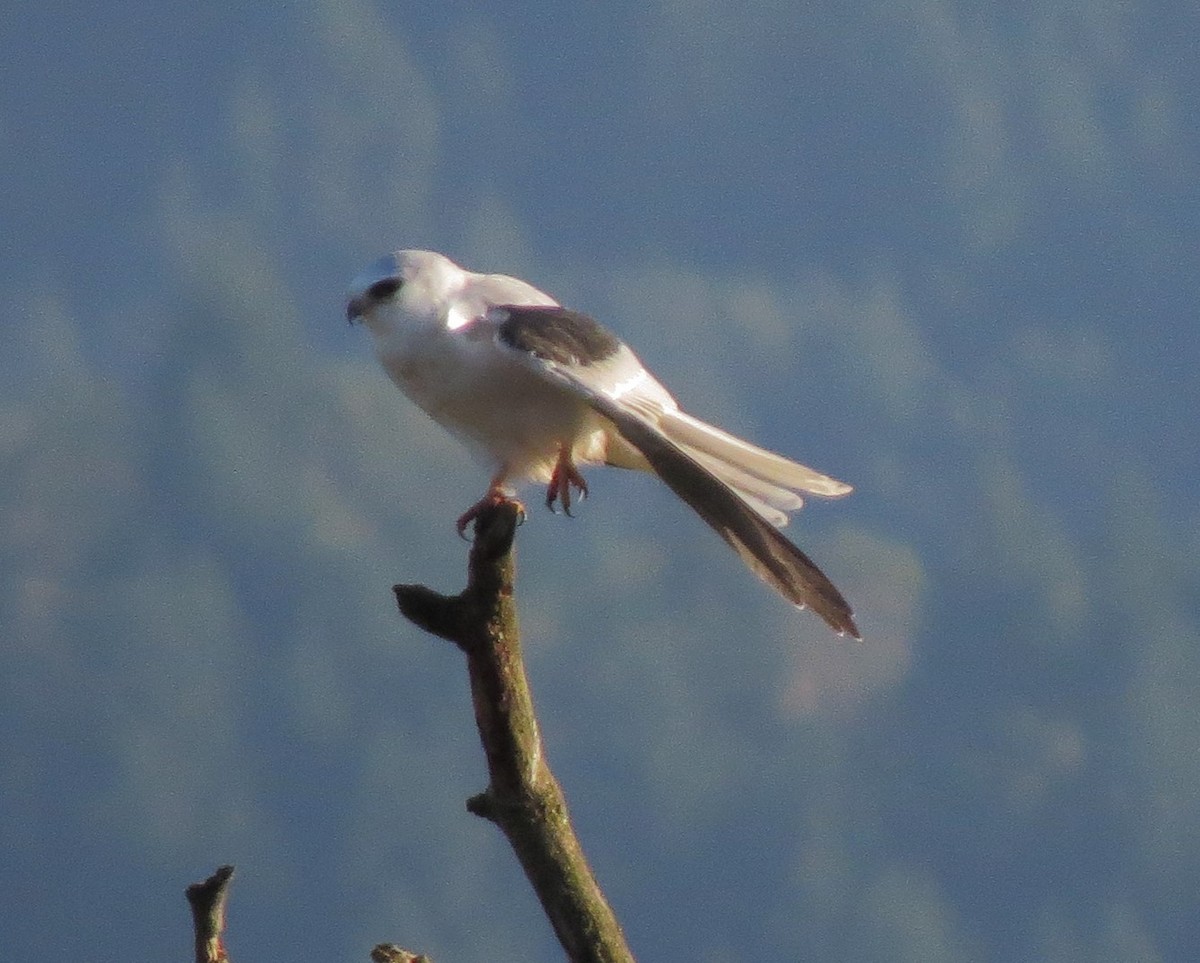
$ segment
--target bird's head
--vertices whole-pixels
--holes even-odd
[[[431,251],[403,250],[382,257],[367,266],[353,281],[347,293],[346,314],[348,322],[352,324],[359,320],[370,324],[386,313],[390,315],[398,311],[403,318],[410,320],[434,320],[445,302],[463,283],[467,273],[445,256]]]

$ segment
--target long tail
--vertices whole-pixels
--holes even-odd
[[[846,494],[851,487],[767,451],[758,448],[681,413],[641,409],[627,400],[622,404],[582,366],[568,366],[538,358],[535,370],[586,400],[594,410],[609,420],[624,441],[635,449],[658,476],[734,549],[751,570],[797,607],[811,607],[836,633],[861,638],[849,604],[822,571],[799,549],[781,534],[767,508],[777,516],[800,500],[796,490],[831,496]],[[617,464],[635,468],[631,461],[623,457]],[[787,496],[786,507],[774,507]]]
[[[756,511],[779,528],[788,522],[787,513],[798,510],[803,504],[802,493],[831,498],[844,496],[853,490],[851,486],[784,457],[756,446],[678,410],[663,413],[658,425],[667,437],[731,488]]]
[[[781,534],[764,508],[782,516],[780,490],[798,502],[794,488],[829,496],[845,494],[851,487],[688,418],[684,430],[694,430],[689,439],[706,439],[706,447],[682,442],[679,418],[669,427],[661,427],[620,407],[603,396],[592,395],[593,406],[612,421],[626,441],[638,449],[658,476],[734,549],[751,570],[797,607],[810,607],[837,633],[861,638],[850,607],[837,588],[805,554]],[[737,451],[737,463],[727,452]]]

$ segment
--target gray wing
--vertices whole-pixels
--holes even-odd
[[[498,323],[497,335],[500,341],[508,347],[534,356],[543,361],[569,367],[587,367],[613,361],[624,347],[619,338],[588,315],[558,306],[523,306],[505,305],[496,310],[503,312],[503,319]]]
[[[658,428],[656,405],[644,403],[637,395],[619,395],[614,388],[638,360],[621,341],[587,316],[559,308],[506,308],[509,317],[499,325],[498,341],[522,355],[529,365],[550,380],[566,387],[612,423],[619,434],[642,454],[658,476],[735,550],[752,571],[796,606],[811,608],[837,632],[861,639],[851,609],[839,591],[812,561],[730,487]]]

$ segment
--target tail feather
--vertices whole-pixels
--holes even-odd
[[[744,495],[739,494],[684,448],[655,425],[622,408],[604,396],[593,396],[592,405],[612,421],[626,441],[640,451],[657,475],[734,549],[751,570],[797,607],[811,607],[836,633],[861,638],[849,604],[825,574],[798,548],[779,532]]]
[[[740,498],[753,510],[776,528],[784,528],[790,519],[788,515],[758,498],[743,491],[734,489],[735,494]]]
[[[677,412],[643,412],[627,401],[619,403],[605,387],[598,386],[587,370],[551,363],[538,366],[539,374],[560,383],[587,400],[594,410],[610,421],[623,441],[642,455],[649,467],[737,553],[753,572],[797,607],[811,607],[836,633],[861,638],[850,607],[836,587],[804,553],[781,534],[762,510],[770,502],[754,493],[739,493],[697,457],[697,453],[726,463],[725,471],[739,470],[778,487],[832,496],[846,494],[850,487]],[[621,460],[632,467],[638,459],[626,457]]]
[[[663,412],[658,424],[665,435],[675,443],[728,464],[765,482],[795,492],[804,492],[825,497],[841,497],[853,491],[851,486],[777,454],[761,448],[680,411]]]
[[[681,446],[684,451],[730,487],[776,527],[785,527],[790,519],[787,513],[799,510],[803,504],[803,499],[793,491],[764,481],[727,462],[688,446]]]

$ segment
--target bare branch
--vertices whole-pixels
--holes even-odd
[[[455,643],[466,654],[476,722],[487,761],[490,782],[486,790],[468,801],[468,810],[495,823],[504,832],[522,865],[569,959],[577,963],[633,963],[620,927],[594,877],[572,828],[564,795],[546,761],[522,659],[515,601],[513,542],[520,509],[510,502],[481,511],[475,523],[475,538],[468,562],[468,587],[458,596],[444,596],[420,585],[399,585],[394,590],[401,613],[421,628]]]
[[[222,938],[225,927],[225,912],[229,889],[234,873],[234,866],[225,865],[220,867],[205,881],[192,884],[185,891],[192,911],[195,945],[195,963],[229,963],[229,958],[224,947]]]

